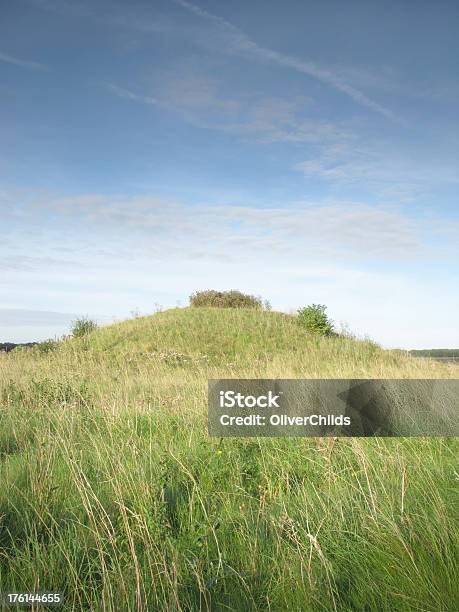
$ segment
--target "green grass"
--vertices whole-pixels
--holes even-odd
[[[37,347],[0,355],[0,591],[61,590],[65,595],[65,610],[231,610],[456,611],[459,607],[458,590],[457,441],[453,439],[209,439],[206,432],[207,379],[222,377],[315,377],[458,378],[459,366],[415,359],[349,338],[309,338],[292,317],[273,312],[207,309],[176,309],[98,329],[87,337],[63,341],[46,353]]]

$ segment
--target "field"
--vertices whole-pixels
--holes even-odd
[[[458,441],[454,438],[368,439],[212,439],[207,437],[207,378],[275,378],[459,378],[459,365],[412,358],[399,352],[382,351],[374,343],[347,338],[309,338],[291,316],[273,312],[221,309],[175,309],[105,327],[79,339],[68,339],[53,346],[39,346],[0,354],[0,591],[63,591],[66,610],[157,611],[213,610],[332,611],[455,611],[459,609],[457,462]]]

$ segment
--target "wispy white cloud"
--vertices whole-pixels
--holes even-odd
[[[310,153],[309,158],[297,164],[294,168],[308,177],[318,178],[333,183],[357,185],[379,191],[383,189],[384,194],[399,193],[399,201],[413,198],[423,192],[431,190],[434,185],[453,185],[459,182],[457,170],[453,164],[428,161],[413,155],[409,158],[382,143],[372,144],[368,142],[362,143],[357,140],[353,142],[337,141],[331,144],[323,143]]]
[[[230,94],[222,91],[222,84],[220,80],[201,72],[187,70],[179,69],[173,70],[173,75],[167,74],[161,76],[161,90],[160,95],[163,103],[176,109],[192,111],[197,113],[201,112],[208,115],[209,111],[222,113],[226,116],[230,116],[244,110],[245,102],[244,97],[236,98],[233,90]]]
[[[104,83],[113,93],[119,97],[135,101],[153,105],[155,105],[159,102],[155,98],[147,96],[136,94],[129,90],[110,83]]]
[[[159,97],[163,105],[178,112],[189,122],[196,126],[237,135],[246,138],[266,142],[306,142],[327,141],[332,137],[346,139],[346,131],[330,121],[317,120],[313,121],[304,118],[304,112],[313,102],[305,96],[287,99],[277,96],[260,96],[247,91],[237,97],[233,91],[228,93],[218,80],[192,75],[179,78],[166,79]]]
[[[381,92],[404,97],[431,101],[454,100],[459,97],[459,86],[457,81],[438,76],[429,72],[428,78],[413,78],[413,75],[402,72],[399,66],[390,66],[384,65],[373,71],[360,67],[338,65],[333,68],[333,72],[345,81],[358,88],[362,88],[375,92]]]
[[[138,94],[124,88],[111,84],[105,84],[115,95],[137,102],[157,105],[177,113],[187,122],[197,127],[209,130],[214,130],[236,135],[242,138],[261,142],[324,143],[338,140],[345,141],[354,138],[349,130],[331,121],[316,119],[312,120],[305,117],[304,110],[313,104],[312,100],[304,96],[293,98],[271,97],[256,95],[246,91],[237,97],[234,93],[227,93],[217,79],[200,75],[176,76],[172,78],[163,75],[154,97]]]
[[[333,319],[347,321],[353,331],[370,334],[376,339],[394,346],[454,344],[458,293],[450,277],[436,281],[425,277],[420,267],[425,262],[441,271],[444,263],[457,259],[457,231],[446,234],[441,218],[413,219],[402,209],[341,201],[290,203],[289,208],[216,205],[192,206],[151,197],[110,196],[98,193],[67,197],[37,197],[24,205],[21,223],[8,232],[14,243],[0,247],[8,256],[29,257],[26,268],[3,271],[1,307],[11,312],[0,314],[0,340],[33,340],[68,332],[66,317],[47,316],[48,328],[39,322],[41,316],[12,310],[29,308],[53,311],[90,313],[96,303],[98,311],[107,315],[126,316],[135,308],[151,313],[155,302],[173,307],[178,299],[184,304],[192,291],[208,288],[226,289],[232,287],[262,295],[272,301],[275,308],[289,309],[311,302],[327,303]],[[69,247],[78,266],[59,266],[47,258],[67,260]],[[445,249],[430,248],[435,233]],[[435,314],[440,307],[445,316],[440,325]],[[38,217],[44,229],[42,234],[35,232]]]
[[[354,87],[345,82],[338,74],[318,66],[314,62],[297,58],[259,45],[251,39],[241,30],[226,20],[199,7],[185,0],[172,0],[177,4],[195,15],[212,23],[225,32],[229,40],[229,51],[247,56],[265,62],[269,62],[292,69],[300,73],[307,75],[327,84],[351,98],[360,105],[368,108],[392,120],[400,121],[398,117],[389,109],[379,104]]]
[[[41,310],[34,310],[14,308],[0,308],[0,328],[19,325],[24,326],[29,326],[38,327],[56,324],[68,324],[78,316],[74,313],[66,313]]]
[[[47,256],[43,257],[35,255],[26,255],[22,253],[18,253],[14,254],[15,245],[10,243],[10,253],[14,253],[12,254],[4,256],[0,255],[0,270],[2,273],[22,271],[31,271],[40,268],[52,269],[59,268],[71,269],[79,267],[79,264],[75,261],[63,258]]]
[[[25,68],[35,70],[41,71],[45,71],[49,69],[46,65],[38,62],[28,60],[24,60],[10,55],[2,52],[0,52],[0,61]]]
[[[246,206],[209,205],[189,206],[148,197],[112,197],[99,194],[88,194],[75,197],[48,199],[27,204],[48,219],[50,227],[58,223],[62,237],[84,226],[86,245],[84,251],[91,261],[105,261],[106,257],[121,257],[132,260],[146,256],[156,261],[221,258],[230,261],[244,261],[275,256],[309,258],[332,261],[342,258],[365,260],[411,258],[423,252],[428,246],[423,242],[421,228],[401,212],[389,207],[376,207],[357,202],[319,202],[303,203],[287,208],[273,208]],[[72,246],[67,237],[52,241],[55,247],[64,244]],[[105,254],[100,252],[100,243],[109,249]],[[30,223],[34,222],[34,214],[29,214]]]

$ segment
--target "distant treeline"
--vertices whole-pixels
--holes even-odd
[[[427,349],[423,350],[412,350],[408,352],[415,357],[420,357],[441,358],[459,359],[459,349]]]
[[[33,346],[37,344],[37,342],[21,343],[13,343],[7,342],[5,343],[0,343],[0,351],[3,351],[8,352],[12,350],[17,347],[29,347]]]

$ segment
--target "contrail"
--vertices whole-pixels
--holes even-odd
[[[103,83],[119,97],[154,105],[158,103],[156,99],[151,97],[139,95],[129,90],[110,83]]]
[[[37,70],[48,70],[48,67],[43,64],[37,62],[22,60],[4,53],[0,52],[0,61],[27,68]]]
[[[312,62],[299,59],[261,46],[252,40],[241,30],[226,20],[203,9],[185,0],[172,0],[172,1],[201,18],[208,20],[227,32],[231,36],[233,50],[251,56],[260,60],[274,63],[284,66],[313,77],[345,94],[361,105],[371,109],[392,120],[398,120],[392,111],[382,106],[339,78],[336,74],[318,67]]]

